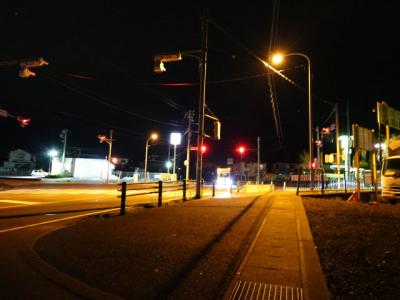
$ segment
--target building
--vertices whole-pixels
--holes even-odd
[[[31,172],[35,167],[35,158],[28,152],[21,149],[15,149],[17,150],[10,151],[8,160],[3,162],[3,166],[0,167],[0,175],[6,176],[30,176]]]
[[[61,159],[55,156],[52,160],[50,174],[63,174],[63,173],[75,178],[86,179],[98,179],[107,180],[107,172],[109,172],[109,177],[110,179],[115,167],[112,162],[108,167],[108,161],[104,159],[88,158],[73,158],[69,157],[65,158],[64,167],[63,171]]]

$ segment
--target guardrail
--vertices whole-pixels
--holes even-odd
[[[184,180],[176,183],[169,184],[162,181],[155,182],[141,183],[127,184],[127,182],[122,182],[119,190],[121,193],[117,198],[121,198],[120,215],[124,215],[126,208],[126,201],[127,197],[140,196],[152,194],[158,194],[157,203],[158,207],[162,206],[163,193],[173,191],[182,191],[182,201],[187,201],[187,189],[195,188],[194,181],[187,182]],[[142,190],[146,192],[132,193],[128,191],[140,191]]]

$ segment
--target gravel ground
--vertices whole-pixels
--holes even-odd
[[[400,299],[400,204],[395,205],[387,204],[370,205],[366,203],[349,203],[345,201],[336,199],[324,199],[302,198],[325,277],[333,299]]]

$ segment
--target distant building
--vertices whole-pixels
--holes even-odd
[[[0,167],[0,175],[19,176],[30,175],[31,171],[35,166],[35,158],[28,152],[21,149],[15,149],[17,150],[10,151],[8,160],[3,162],[3,166]]]
[[[108,161],[104,159],[86,158],[74,158],[66,157],[64,164],[64,172],[72,177],[77,178],[103,179],[103,180],[107,179],[107,171],[109,171],[109,177],[110,179],[115,167],[113,163],[111,163],[108,169]],[[63,172],[61,158],[55,157],[52,161],[50,174],[62,174]]]

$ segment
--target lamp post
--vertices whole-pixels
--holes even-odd
[[[158,137],[159,136],[155,133],[154,133],[150,135],[150,136],[146,141],[145,153],[144,170],[144,182],[148,181],[147,180],[147,165],[148,155],[149,141],[152,140],[156,140]]]
[[[112,147],[113,135],[113,131],[114,130],[110,129],[110,133],[109,138],[105,135],[100,134],[98,135],[99,141],[100,143],[105,142],[109,145],[109,149],[107,161],[107,174],[106,181],[107,185],[109,182],[109,178],[111,159]]]
[[[308,66],[308,122],[309,148],[309,160],[310,174],[311,188],[312,190],[314,185],[313,166],[313,146],[312,137],[313,133],[312,118],[312,102],[311,79],[311,63],[310,58],[306,55],[305,54],[296,52],[297,53],[290,53],[282,55],[283,54],[277,54],[272,57],[272,63],[274,64],[278,64],[282,62],[284,57],[289,56],[300,56],[306,59]]]
[[[170,138],[170,145],[171,143],[174,147],[173,165],[173,176],[175,176],[176,166],[176,146],[180,144],[181,142],[181,133],[171,133]]]
[[[48,173],[51,174],[52,161],[54,157],[58,155],[58,152],[55,150],[53,149],[48,152],[49,158],[49,169]]]

